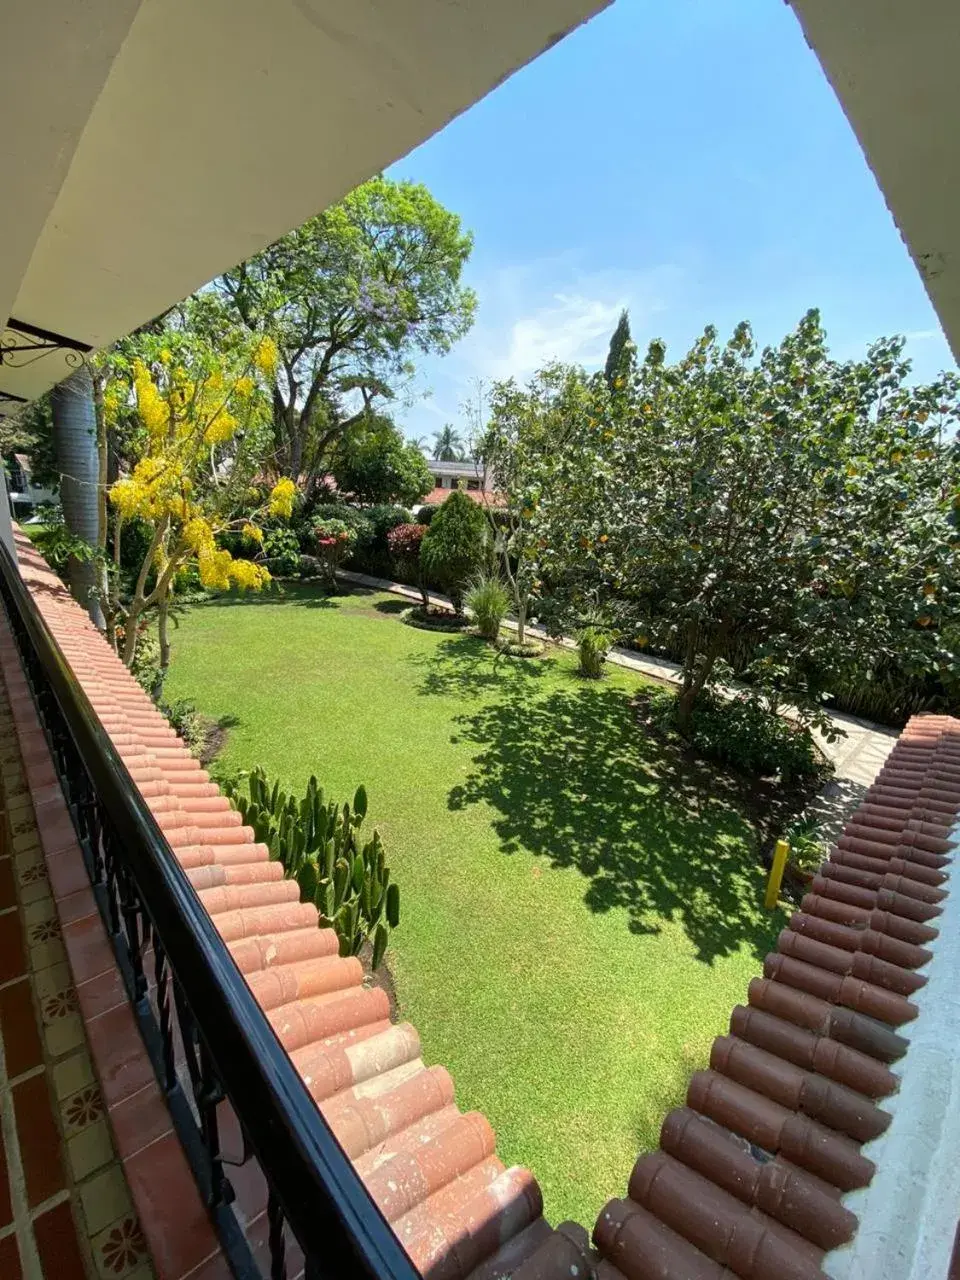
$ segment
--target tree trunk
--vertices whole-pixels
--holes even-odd
[[[52,400],[53,440],[57,468],[61,476],[60,488],[61,504],[67,529],[95,549],[100,543],[98,488],[100,469],[97,444],[97,429],[91,369],[85,364],[53,389]],[[67,564],[67,577],[71,593],[87,610],[94,624],[103,630],[104,620],[97,593],[98,579],[96,561],[71,557]]]
[[[158,600],[158,630],[160,666],[160,680],[163,681],[170,663],[170,646],[168,633],[169,594],[166,590]]]

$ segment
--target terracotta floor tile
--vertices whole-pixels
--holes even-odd
[[[58,901],[89,886],[89,880],[79,847],[75,846],[47,856],[47,869],[54,898]]]
[[[184,1277],[183,1280],[233,1280],[233,1273],[222,1252],[217,1252]]]
[[[16,882],[15,882],[13,861],[9,856],[0,860],[0,911],[17,906]]]
[[[72,922],[98,912],[97,904],[88,880],[82,888],[59,899],[56,905],[61,922],[65,926]]]
[[[17,911],[0,916],[0,983],[7,982],[26,973],[26,960],[21,927]]]
[[[123,1100],[144,1087],[154,1079],[154,1073],[129,1005],[125,1003],[89,1021],[87,1028],[91,1050],[108,1108]]]
[[[152,1083],[110,1109],[109,1118],[118,1154],[125,1159],[170,1131],[172,1126],[169,1110],[157,1084]]]
[[[172,1132],[125,1161],[124,1166],[133,1196],[141,1208],[143,1225],[158,1280],[177,1280],[217,1251],[219,1246],[177,1136]]]
[[[19,1141],[29,1205],[36,1206],[66,1186],[61,1157],[61,1139],[53,1114],[46,1075],[37,1075],[15,1086],[13,1096]]]
[[[38,1029],[29,979],[24,978],[0,990],[0,1030],[2,1034],[8,1079],[14,1078],[42,1063],[42,1046]]]
[[[69,1201],[65,1201],[34,1220],[33,1226],[44,1275],[51,1280],[86,1280],[86,1270]]]
[[[75,983],[81,984],[108,971],[117,971],[114,953],[99,915],[95,914],[72,922],[63,928],[63,937]]]
[[[22,1276],[18,1244],[15,1232],[0,1240],[0,1275],[5,1280],[21,1280]]]
[[[111,950],[111,969],[87,981],[78,982],[77,994],[83,1016],[87,1021],[128,1001],[127,989],[113,960]]]

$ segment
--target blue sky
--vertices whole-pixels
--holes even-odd
[[[465,277],[480,297],[476,325],[448,357],[422,361],[409,403],[395,406],[397,419],[409,436],[430,435],[447,421],[463,425],[462,405],[480,381],[511,375],[523,379],[552,357],[599,365],[621,306],[629,306],[634,339],[641,345],[660,335],[677,356],[709,322],[727,332],[742,318],[750,319],[760,342],[779,339],[809,306],[820,306],[835,355],[853,357],[881,333],[907,333],[916,378],[926,378],[954,364],[937,319],[844,115],[785,0],[618,0],[391,169],[391,176],[420,180],[473,231],[477,242]]]

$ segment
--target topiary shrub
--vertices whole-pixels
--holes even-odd
[[[500,577],[495,574],[481,573],[471,582],[466,593],[465,602],[472,614],[481,637],[491,642],[496,642],[499,637],[501,625],[509,610],[510,602],[509,592]]]
[[[469,581],[482,566],[486,539],[486,521],[482,509],[462,492],[454,490],[431,521],[421,547],[421,562],[428,575],[438,581],[449,596],[458,615],[463,613],[463,595]]]
[[[371,840],[361,843],[359,832],[367,811],[367,795],[362,785],[355,793],[353,805],[327,801],[315,777],[311,777],[303,797],[283,792],[277,780],[271,786],[263,769],[258,767],[243,779],[228,780],[223,788],[244,821],[254,829],[256,840],[267,845],[272,859],[281,861],[286,875],[299,881],[302,901],[313,901],[320,912],[320,927],[332,927],[338,935],[340,955],[358,954],[366,940],[372,940],[374,970],[381,964],[390,930],[399,925],[400,899],[398,885],[391,883],[381,838],[375,829]]]

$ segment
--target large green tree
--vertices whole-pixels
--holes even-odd
[[[433,489],[433,478],[423,454],[415,444],[406,442],[390,419],[381,415],[372,415],[351,431],[339,446],[332,469],[340,493],[354,497],[360,504],[386,504],[396,502],[408,507],[413,505]]]
[[[625,373],[626,385],[611,390],[602,374],[595,377],[563,443],[548,459],[550,478],[536,516],[542,567],[572,604],[599,596],[627,603],[637,632],[649,642],[682,653],[683,681],[677,712],[686,728],[699,693],[726,671],[721,660],[738,646],[748,654],[739,671],[776,705],[790,703],[815,723],[833,686],[854,671],[867,673],[892,655],[912,670],[957,671],[957,657],[943,643],[960,614],[957,529],[950,520],[960,475],[953,439],[960,414],[960,379],[948,373],[926,386],[911,385],[901,339],[880,339],[860,361],[832,360],[817,312],[810,312],[784,341],[757,356],[749,326],[742,324],[724,345],[710,328],[676,364],[669,364],[663,343],[653,342],[642,365]]]
[[[520,644],[524,643],[526,623],[539,574],[539,535],[536,519],[552,474],[550,463],[554,450],[566,446],[569,429],[576,423],[588,388],[581,372],[556,363],[540,371],[524,389],[511,379],[494,383],[488,396],[489,418],[478,436],[477,455],[498,502],[485,507],[493,547],[512,597]]]
[[[377,177],[359,186],[346,197],[254,257],[221,276],[194,300],[196,321],[221,330],[235,324],[273,337],[280,356],[273,394],[273,424],[276,468],[285,475],[318,478],[342,435],[384,400],[411,374],[416,354],[445,353],[471,326],[477,299],[460,279],[474,242],[457,216],[443,207],[423,185]]]

